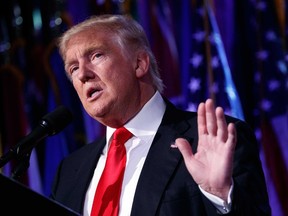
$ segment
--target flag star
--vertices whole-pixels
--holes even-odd
[[[268,84],[268,86],[269,90],[273,91],[277,89],[279,89],[280,85],[279,81],[277,80],[270,80]]]
[[[96,0],[97,4],[102,5],[105,3],[105,0]]]
[[[202,55],[200,55],[196,53],[195,53],[191,59],[190,60],[191,65],[192,64],[194,68],[198,68],[200,64],[201,64],[203,59]]]
[[[272,107],[272,103],[266,99],[265,101],[265,99],[261,101],[261,108],[265,111],[270,111],[271,107]]]
[[[256,8],[260,11],[265,11],[267,7],[266,3],[264,1],[261,1],[257,2]]]
[[[205,11],[203,7],[199,7],[197,10],[197,12],[200,16],[204,17]]]
[[[214,82],[211,86],[210,88],[213,93],[218,93],[219,91],[218,83]]]
[[[203,31],[199,31],[195,32],[192,36],[196,41],[200,42],[204,41],[205,37],[205,32]]]
[[[257,59],[262,60],[266,60],[267,59],[269,54],[268,53],[266,50],[263,50],[259,51],[256,53]]]
[[[284,74],[288,73],[287,72],[287,67],[284,61],[281,60],[277,62],[277,66],[280,71]]]
[[[232,112],[232,110],[228,107],[226,107],[223,109],[225,114],[229,115],[233,115]]]
[[[211,45],[215,45],[215,38],[213,33],[209,35],[208,38]]]
[[[274,41],[278,38],[277,37],[274,31],[270,30],[266,32],[266,39],[269,41]]]
[[[221,36],[217,33],[214,32],[210,34],[208,38],[210,43],[212,44],[210,45],[213,45],[221,43]]]
[[[213,56],[211,60],[211,64],[213,68],[218,68],[219,66],[219,60],[218,56]]]
[[[4,52],[10,49],[11,48],[11,44],[8,42],[2,42],[4,43],[0,43],[0,53]]]
[[[217,44],[221,43],[221,37],[219,33],[215,33],[215,32],[211,35],[213,35],[213,40],[214,44]]]
[[[258,141],[259,140],[260,140],[262,136],[262,132],[260,128],[258,126],[255,130],[255,135]]]
[[[190,91],[194,93],[195,92],[200,89],[201,85],[201,80],[196,78],[191,78],[189,85],[189,87]]]
[[[189,77],[186,85],[187,91],[188,89],[187,101],[184,102],[186,107],[190,110],[197,110],[197,105],[204,100],[206,96],[211,94],[215,95],[215,99],[219,100],[219,105],[226,108],[229,113],[233,113],[237,117],[243,119],[241,104],[238,100],[237,91],[233,91],[227,92],[227,87],[234,89],[233,81],[228,73],[230,73],[230,69],[225,57],[225,50],[223,46],[220,32],[216,29],[218,24],[214,25],[213,20],[208,11],[201,5],[195,5],[196,11],[193,7],[194,16],[198,19],[191,19],[191,25],[192,31],[189,37],[191,39],[194,46],[189,47],[192,52],[189,57]],[[211,73],[216,73],[212,78],[211,83],[207,73],[207,69],[212,69]],[[210,50],[209,56],[206,56],[206,48],[205,44],[209,46]],[[206,33],[206,26],[210,31]],[[230,100],[234,101],[230,105]]]
[[[190,111],[196,111],[197,109],[197,105],[194,103],[190,102],[189,104],[188,102],[188,106],[187,110]]]

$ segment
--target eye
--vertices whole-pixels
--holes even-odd
[[[80,68],[77,66],[71,66],[68,71],[71,76],[75,71],[76,71]]]
[[[91,56],[91,60],[93,61],[98,60],[103,56],[103,53],[97,52],[95,53]]]
[[[102,55],[102,53],[96,53],[95,56],[95,58],[100,58]]]

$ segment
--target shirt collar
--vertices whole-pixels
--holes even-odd
[[[133,135],[137,137],[150,135],[151,136],[155,134],[162,120],[165,111],[166,105],[161,95],[157,90],[156,92],[153,96],[143,107],[139,112],[137,115],[124,125],[124,127],[130,131]],[[106,138],[107,142],[109,140],[116,129],[115,128],[107,127],[106,134]]]

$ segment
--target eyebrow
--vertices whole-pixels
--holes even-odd
[[[101,44],[95,44],[91,46],[87,46],[89,47],[83,49],[83,51],[81,55],[81,57],[84,56],[91,55],[91,53],[93,53],[98,50],[102,52],[105,50],[107,51],[108,50],[108,46]],[[69,70],[67,70],[69,66],[75,64],[73,63],[77,63],[77,60],[74,60],[73,58],[73,60],[69,62],[65,61],[64,65],[65,71],[69,72],[67,71]]]

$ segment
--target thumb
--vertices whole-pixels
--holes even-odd
[[[192,149],[189,143],[186,139],[182,138],[178,138],[175,140],[175,144],[181,153],[185,161],[194,156],[193,155]]]

